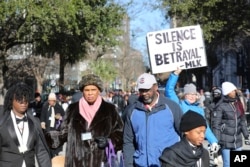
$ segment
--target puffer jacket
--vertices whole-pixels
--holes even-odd
[[[245,113],[241,114],[235,105],[235,101],[230,100],[227,96],[225,96],[222,101],[214,110],[212,116],[212,128],[214,133],[219,141],[219,145],[220,144],[222,148],[231,149],[238,149],[236,148],[242,147],[242,133],[245,139],[247,139],[249,135],[247,128],[246,118]]]

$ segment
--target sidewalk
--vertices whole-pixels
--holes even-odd
[[[250,150],[250,145],[246,145],[243,143],[242,151],[243,150]],[[63,150],[58,154],[61,155],[65,155],[66,146],[66,142],[63,147]],[[206,141],[204,141],[203,145],[206,149],[208,145],[208,142]],[[223,163],[221,162],[220,161],[218,167],[223,167]],[[37,163],[36,166],[37,167],[38,167]]]

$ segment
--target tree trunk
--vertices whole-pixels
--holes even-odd
[[[3,68],[3,63],[0,63],[0,70],[1,68],[0,73],[0,105],[3,105],[4,97],[4,93],[3,89],[4,85],[3,80],[3,75],[2,68],[3,70],[2,66]]]
[[[59,75],[60,75],[59,80],[59,92],[65,91],[64,90],[64,69],[66,65],[66,61],[65,60],[64,55],[60,54],[59,58],[60,56],[60,60]]]
[[[42,87],[43,83],[43,78],[41,76],[37,76],[37,74],[35,77],[37,82],[36,91],[40,93],[44,92],[43,91],[43,85]]]
[[[0,51],[0,105],[3,105],[4,97],[4,79],[3,81],[4,75],[4,71],[5,69],[4,70],[5,63],[4,65],[5,59],[5,58],[3,54],[1,54],[2,52]]]

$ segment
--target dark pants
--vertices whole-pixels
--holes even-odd
[[[52,158],[58,155],[60,151],[61,152],[63,148],[63,146],[61,146],[55,149],[50,148]]]

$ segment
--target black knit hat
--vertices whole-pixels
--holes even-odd
[[[182,116],[180,124],[180,131],[182,132],[186,132],[201,126],[203,126],[207,127],[205,118],[200,114],[196,112],[190,110],[188,111]]]
[[[80,91],[83,91],[84,87],[89,85],[93,85],[97,86],[101,93],[103,90],[103,83],[101,79],[100,80],[99,76],[93,74],[89,74],[84,76],[83,75],[81,82],[80,80],[79,87]]]

